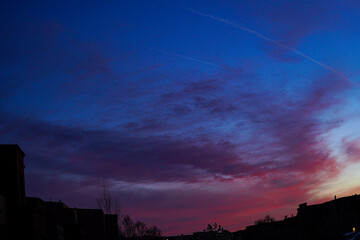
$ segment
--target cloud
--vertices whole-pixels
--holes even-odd
[[[141,121],[130,122],[117,128],[94,130],[87,129],[80,126],[68,126],[35,119],[25,119],[6,116],[2,120],[2,135],[26,145],[30,142],[40,142],[46,145],[45,149],[35,146],[30,146],[31,151],[38,156],[33,163],[43,167],[58,168],[78,174],[103,177],[108,176],[129,181],[141,181],[145,180],[158,181],[168,180],[173,181],[198,181],[214,176],[218,179],[257,177],[284,171],[299,173],[315,173],[321,167],[332,167],[334,160],[329,155],[328,150],[322,145],[320,136],[324,133],[324,124],[316,116],[331,107],[342,102],[336,97],[336,93],[346,89],[348,85],[332,75],[320,79],[306,91],[300,100],[286,99],[279,95],[271,94],[258,88],[252,88],[244,78],[242,73],[236,73],[228,78],[219,75],[214,79],[193,82],[185,85],[174,93],[160,94],[159,101],[154,102],[156,115],[146,115],[140,116]],[[225,124],[244,122],[237,127],[238,137],[233,134],[233,127],[226,131],[215,136],[210,132],[219,130]],[[233,79],[244,81],[241,85],[233,87]],[[184,126],[180,136],[175,132]],[[329,123],[329,128],[335,127],[337,123]],[[50,161],[50,155],[60,155]],[[165,110],[157,110],[166,106]],[[184,139],[181,135],[188,134]],[[212,118],[211,122],[205,121]],[[151,163],[150,167],[144,167]]]
[[[277,216],[291,212],[301,198],[306,200],[309,191],[339,173],[338,164],[321,136],[338,125],[337,121],[328,122],[321,119],[322,114],[343,103],[341,94],[351,86],[332,73],[313,80],[308,87],[297,89],[297,95],[288,95],[279,87],[270,92],[262,86],[262,79],[251,73],[256,69],[228,68],[217,73],[199,78],[189,77],[186,81],[166,84],[162,77],[156,90],[149,90],[140,82],[129,83],[129,88],[135,91],[122,95],[121,100],[108,98],[97,104],[107,107],[104,103],[113,101],[113,107],[122,102],[128,115],[117,115],[109,110],[110,120],[119,123],[109,127],[92,127],[80,121],[66,122],[46,120],[36,114],[24,116],[15,111],[0,109],[0,142],[5,143],[19,143],[26,153],[28,193],[48,199],[61,199],[72,205],[80,204],[89,208],[97,195],[96,190],[104,178],[110,180],[115,188],[119,182],[126,183],[127,187],[118,187],[115,192],[123,201],[127,211],[134,216],[159,225],[167,232],[175,233],[176,229],[191,230],[202,230],[209,220],[222,221],[234,230],[244,226],[261,217],[264,212],[271,212]],[[85,62],[79,61],[71,74],[76,78],[84,74],[96,79],[98,75],[107,72],[108,61],[99,57],[100,64],[93,59]],[[146,86],[156,82],[156,75],[144,79]],[[175,190],[161,189],[159,184],[173,184]],[[134,99],[145,104],[135,105],[131,103]],[[87,198],[84,192],[80,189],[87,189]],[[131,191],[132,186],[140,191]],[[91,98],[87,91],[83,95]],[[354,152],[349,144],[349,152]],[[220,194],[216,189],[224,189]],[[138,188],[143,183],[146,187]],[[263,200],[258,198],[267,195]]]
[[[27,194],[53,200],[61,199],[73,207],[93,207],[103,179],[109,181],[116,195],[123,202],[124,211],[151,224],[158,224],[167,234],[201,230],[211,221],[216,221],[233,230],[237,230],[268,213],[281,217],[295,212],[296,204],[308,199],[310,192],[325,181],[339,175],[339,164],[324,139],[324,135],[339,125],[340,118],[331,112],[334,106],[344,106],[343,94],[352,86],[332,72],[321,77],[311,76],[306,85],[290,83],[279,85],[258,73],[261,66],[231,68],[226,66],[215,73],[169,69],[157,64],[138,63],[142,55],[135,59],[138,49],[117,50],[113,44],[81,41],[72,30],[55,23],[48,23],[5,31],[7,37],[1,40],[7,47],[1,61],[7,64],[0,83],[6,90],[1,89],[0,126],[0,143],[18,143],[26,153]],[[344,148],[350,160],[357,157],[357,140],[345,139]],[[287,38],[285,42],[296,45],[300,38],[314,30],[305,26]],[[267,15],[275,22],[287,23],[280,13],[270,13],[278,10],[272,7]],[[296,18],[286,31],[299,24],[300,13],[295,12]],[[306,26],[311,20],[313,12],[305,13]],[[23,47],[21,38],[29,40]],[[329,122],[327,113],[333,118]]]
[[[336,21],[340,18],[339,14],[334,11],[335,7],[334,2],[324,1],[317,1],[316,3],[307,0],[305,1],[276,1],[272,4],[266,3],[263,1],[259,1],[257,6],[256,3],[254,7],[264,4],[267,6],[260,9],[260,11],[254,11],[252,12],[255,16],[269,20],[273,23],[273,33],[280,38],[284,44],[294,47],[300,43],[304,38],[317,31],[320,31],[326,29],[328,30],[336,25]]]
[[[212,134],[203,129],[200,136],[188,134],[186,138],[175,135],[159,134],[151,134],[163,130],[160,122],[166,122],[165,118],[156,124],[157,118],[146,123],[137,122],[137,136],[133,132],[133,128],[115,129],[91,130],[77,126],[69,126],[32,119],[18,119],[7,117],[2,118],[0,131],[6,139],[18,142],[28,148],[37,157],[32,162],[33,166],[51,169],[60,169],[64,172],[86,176],[106,177],[128,181],[176,181],[195,182],[213,178],[220,180],[243,178],[262,177],[269,175],[306,174],[313,174],[319,171],[336,171],[335,159],[331,158],[327,148],[322,145],[321,139],[323,123],[316,118],[318,114],[339,102],[334,96],[343,84],[335,76],[329,76],[325,85],[322,79],[300,101],[284,103],[274,96],[262,91],[252,92],[235,90],[237,97],[216,96],[221,88],[205,86],[210,82],[203,83],[203,88],[195,84],[186,86],[176,102],[187,101],[195,114],[200,111],[204,118],[200,118],[196,124],[201,125],[206,117],[216,121],[230,118],[235,115],[241,116],[242,120],[254,125],[250,133],[242,137],[241,132],[250,125],[242,125],[237,130],[240,134],[240,142],[225,138],[221,134],[213,138]],[[182,122],[169,122],[170,134]],[[213,91],[215,98],[203,94]],[[226,108],[230,106],[234,106],[230,111]]]
[[[342,141],[344,152],[346,156],[346,159],[351,161],[356,162],[360,161],[360,138],[356,138],[346,137],[342,139]]]
[[[276,40],[265,35],[259,32],[244,26],[235,23],[229,20],[221,18],[202,12],[198,11],[194,9],[184,9],[195,14],[214,20],[225,24],[237,29],[248,33],[259,38],[265,40],[269,44],[280,48],[283,53],[285,50],[290,52],[320,66],[336,74],[345,80],[349,81],[358,86],[360,86],[357,82],[353,81],[342,73],[336,69],[318,60],[288,44],[280,40]],[[271,54],[275,56],[279,56],[279,52]],[[288,56],[287,59],[291,59]]]

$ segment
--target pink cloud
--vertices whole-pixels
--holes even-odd
[[[353,162],[357,162],[360,161],[360,138],[357,138],[353,139],[349,137],[347,137],[342,139],[342,143],[344,148],[344,151],[347,157],[347,160],[349,160]]]
[[[202,81],[197,84],[186,84],[183,88],[170,96],[166,102],[154,102],[154,107],[171,107],[184,101],[194,113],[192,123],[206,129],[200,131],[195,128],[186,129],[184,123],[187,113],[178,114],[177,119],[173,121],[157,116],[147,122],[142,120],[151,118],[147,115],[130,127],[95,130],[79,126],[69,126],[51,122],[33,119],[17,118],[2,113],[0,134],[9,140],[18,142],[27,154],[26,162],[29,176],[28,193],[32,195],[38,195],[45,198],[61,199],[71,205],[91,207],[96,198],[96,189],[104,178],[124,182],[134,186],[139,183],[154,184],[160,183],[209,185],[218,184],[223,191],[218,192],[197,187],[189,190],[143,190],[135,193],[126,189],[117,189],[117,196],[122,200],[125,212],[129,212],[135,219],[143,219],[150,224],[157,224],[168,234],[201,230],[213,219],[231,230],[242,228],[269,212],[278,218],[293,213],[298,203],[307,199],[310,190],[314,189],[327,179],[336,176],[339,172],[338,165],[321,137],[324,133],[338,125],[321,121],[318,116],[335,105],[342,104],[341,98],[336,96],[349,88],[349,84],[331,75],[317,80],[305,91],[300,99],[289,99],[253,87],[249,81],[223,94],[223,89],[228,89],[230,80],[243,79],[243,73],[234,71],[232,76],[229,72],[216,76],[220,80]],[[209,124],[222,123],[228,119],[245,124],[235,124],[234,135],[212,134]],[[166,134],[168,130],[180,129],[185,132],[181,134]],[[347,145],[349,153],[355,154],[355,142]],[[160,116],[173,113],[157,111]],[[230,112],[225,109],[231,105],[235,106]],[[168,122],[167,128],[162,128],[162,122]],[[86,194],[80,189],[89,189]],[[133,131],[140,128],[147,131]]]

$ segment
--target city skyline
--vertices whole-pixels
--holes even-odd
[[[217,222],[230,231],[241,230],[268,214],[279,220],[296,213],[296,205],[301,202],[317,203],[360,192],[360,116],[359,40],[360,4],[355,1],[203,1],[134,1],[86,2],[8,1],[0,4],[1,51],[0,56],[0,144],[19,144],[26,154],[25,161],[26,195],[66,202],[71,207],[94,208],[104,182],[109,186],[114,196],[121,201],[123,213],[159,227],[165,235],[186,234],[203,230],[207,224]]]

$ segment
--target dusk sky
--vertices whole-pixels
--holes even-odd
[[[280,220],[295,213],[299,203],[306,202],[312,204],[360,192],[360,1],[325,0],[287,1],[282,0],[206,1],[125,0],[115,1],[0,1],[0,143],[19,144],[25,153],[26,195],[54,201],[61,200],[71,207],[96,208],[96,198],[101,194],[103,181],[109,186],[114,196],[120,200],[123,213],[152,225],[157,225],[165,235],[186,234],[203,230],[207,224],[217,222],[230,231],[241,230],[268,214]]]

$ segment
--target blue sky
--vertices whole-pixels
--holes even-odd
[[[0,143],[18,143],[26,153],[27,194],[45,199],[60,199],[75,207],[94,207],[104,180],[123,204],[123,211],[150,224],[157,224],[167,235],[201,231],[208,223],[216,221],[231,230],[241,229],[269,213],[279,219],[296,211],[297,204],[306,201],[313,203],[330,199],[335,195],[355,194],[359,189],[356,171],[360,169],[360,138],[359,109],[360,77],[357,63],[360,59],[359,2],[351,1],[134,1],[85,2],[47,1],[5,1],[0,4]]]

